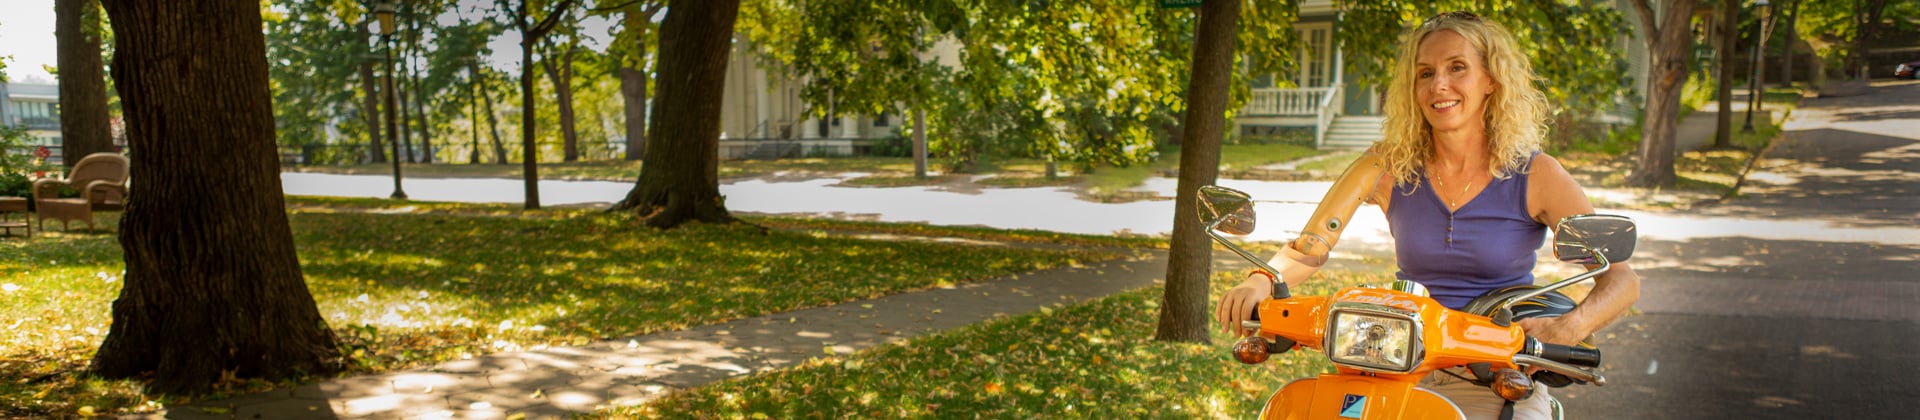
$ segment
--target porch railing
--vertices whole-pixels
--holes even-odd
[[[1318,102],[1316,111],[1315,148],[1323,148],[1328,129],[1338,108],[1344,107],[1343,100],[1343,84],[1336,84],[1328,88]]]
[[[1321,105],[1330,92],[1337,92],[1337,87],[1319,87],[1317,88],[1303,88],[1281,89],[1275,88],[1253,89],[1245,114],[1252,116],[1319,116]]]

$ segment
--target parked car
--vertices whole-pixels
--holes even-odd
[[[1914,61],[1900,64],[1896,67],[1895,74],[1896,78],[1920,79],[1920,61]]]

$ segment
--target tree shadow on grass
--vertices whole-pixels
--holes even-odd
[[[294,218],[306,274],[325,315],[350,324],[381,324],[388,330],[456,330],[449,334],[484,337],[511,330],[530,344],[566,344],[667,330],[1033,270],[1043,266],[1096,258],[1085,252],[1052,252],[943,244],[868,241],[785,232],[762,235],[750,227],[698,225],[667,231],[626,227],[622,219],[598,217],[555,219],[483,218],[432,215],[304,214]]]

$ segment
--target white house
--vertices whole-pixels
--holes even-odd
[[[837,114],[823,119],[804,116],[807,107],[799,96],[803,80],[790,78],[763,67],[745,36],[737,36],[730,58],[722,107],[722,138],[719,145],[721,159],[792,157],[815,155],[846,156],[861,151],[877,139],[894,136],[902,125],[912,123],[907,116],[892,112],[875,115]],[[959,46],[951,41],[940,41],[922,58],[950,67],[959,66]]]

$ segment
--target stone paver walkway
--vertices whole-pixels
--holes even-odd
[[[1057,268],[952,287],[899,294],[868,300],[762,316],[684,330],[600,342],[584,346],[498,354],[445,363],[428,369],[351,377],[231,399],[168,407],[163,416],[176,419],[499,418],[522,414],[531,419],[565,416],[602,407],[637,404],[674,389],[692,387],[727,378],[782,368],[828,354],[843,354],[986,321],[997,316],[1022,314],[1047,306],[1082,301],[1161,282],[1165,272],[1164,251],[1136,251],[1133,257],[1078,267]]]

